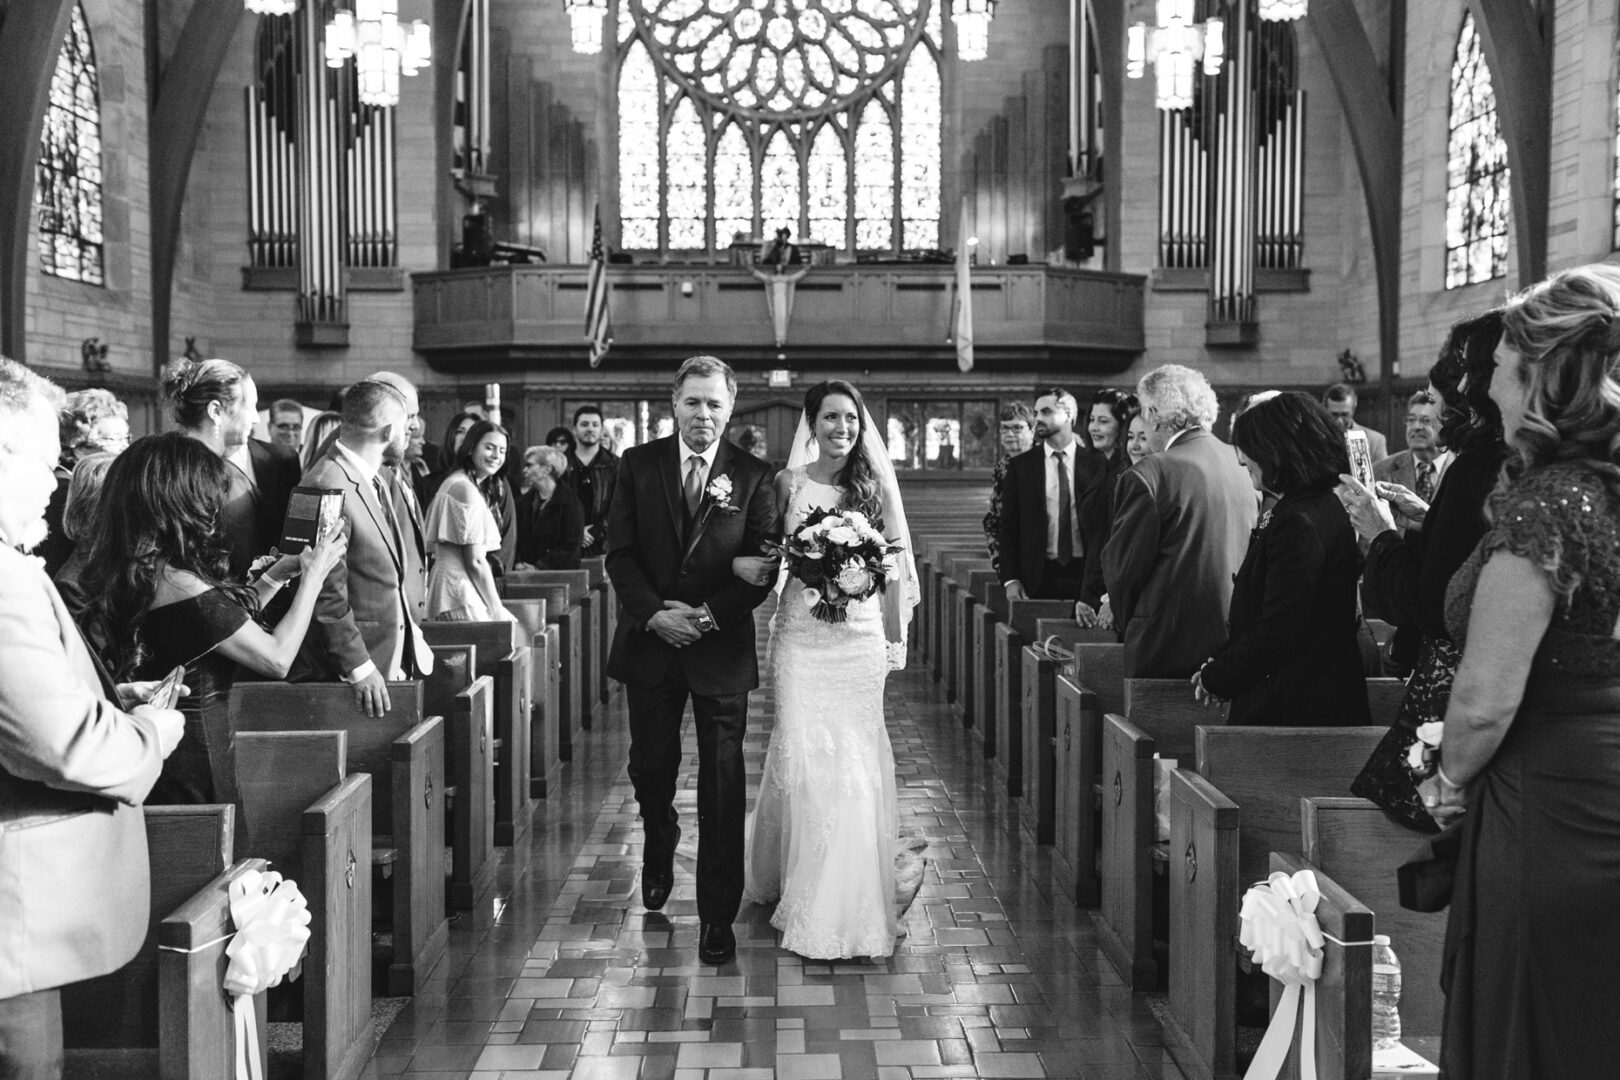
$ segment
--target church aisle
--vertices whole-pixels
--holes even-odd
[[[1047,1077],[1095,1080],[1181,1080],[1147,1004],[1123,987],[1097,947],[1092,921],[1054,890],[1049,852],[1022,836],[984,761],[926,673],[915,668],[891,676],[885,698],[899,777],[903,833],[927,840],[928,871],[895,955],[881,961],[828,964],[800,959],[777,948],[768,910],[745,903],[737,921],[738,959],[718,969],[697,963],[695,891],[695,742],[688,717],[679,807],[687,833],[677,857],[676,887],[663,912],[646,913],[639,899],[640,829],[624,765],[627,741],[623,694],[617,692],[565,772],[560,792],[538,810],[521,872],[505,861],[494,887],[475,912],[452,922],[451,948],[434,981],[387,1030],[374,1062],[377,1077],[428,1080],[919,1080],[938,1077]],[[753,696],[747,750],[750,779],[756,784],[769,736],[771,699],[768,686]]]

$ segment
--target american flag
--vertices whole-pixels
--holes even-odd
[[[590,366],[595,369],[609,350],[612,342],[608,301],[608,284],[606,278],[606,257],[604,249],[599,205],[596,210],[592,245],[589,258],[585,325],[584,330],[585,338],[590,344]]]

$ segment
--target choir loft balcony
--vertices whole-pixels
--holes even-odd
[[[666,368],[680,356],[707,351],[743,369],[877,367],[954,372],[954,267],[947,265],[853,265],[814,266],[796,282],[785,344],[777,348],[766,285],[747,268],[709,265],[613,265],[608,268],[613,346],[603,365],[618,368]],[[514,265],[414,273],[414,347],[435,369],[447,372],[584,369],[589,352],[584,334],[587,268],[583,266]],[[975,267],[971,275],[976,367],[1103,375],[1122,371],[1144,350],[1144,276],[1033,266]]]

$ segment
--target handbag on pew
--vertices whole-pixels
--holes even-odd
[[[1416,730],[1422,724],[1443,719],[1461,652],[1451,642],[1425,637],[1421,647],[1418,665],[1409,681],[1396,718],[1350,786],[1351,793],[1377,804],[1392,820],[1419,833],[1435,834],[1440,829],[1423,807],[1417,791],[1418,779],[1407,765],[1407,751],[1417,739]]]
[[[1433,913],[1445,910],[1451,902],[1458,860],[1461,849],[1463,822],[1458,820],[1424,841],[1422,847],[1397,869],[1399,903],[1403,908],[1416,912]]]

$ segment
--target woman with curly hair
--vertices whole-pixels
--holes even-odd
[[[1471,1079],[1613,1075],[1613,1040],[1605,1035],[1620,1011],[1620,924],[1612,915],[1620,905],[1620,573],[1620,268],[1599,264],[1565,270],[1509,299],[1502,313],[1503,335],[1490,388],[1512,454],[1490,503],[1491,529],[1451,581],[1446,597],[1447,626],[1463,653],[1446,710],[1438,770],[1418,789],[1438,822],[1462,821],[1441,980],[1447,996],[1440,1065],[1444,1074]]]
[[[1132,463],[1127,449],[1131,422],[1141,412],[1135,394],[1106,387],[1095,392],[1086,432],[1093,449],[1104,456],[1107,466],[1090,487],[1079,495],[1078,521],[1084,552],[1100,554],[1109,537],[1113,522],[1114,496],[1120,476]],[[1102,598],[1106,590],[1100,557],[1086,557],[1080,594],[1075,611],[1076,620],[1086,626],[1098,625]]]
[[[233,583],[229,569],[230,545],[222,525],[231,487],[227,462],[200,441],[179,431],[139,439],[108,468],[80,582],[86,601],[80,621],[118,682],[161,679],[176,665],[184,665],[190,693],[179,706],[186,719],[186,736],[166,762],[149,804],[237,802],[233,738],[224,707],[211,707],[230,690],[238,664],[265,678],[285,677],[307,632],[319,590],[299,589],[275,631],[267,631],[254,620],[261,606],[296,573],[319,582],[343,556],[348,542],[341,532],[328,534],[295,557],[286,556],[251,585]]]

